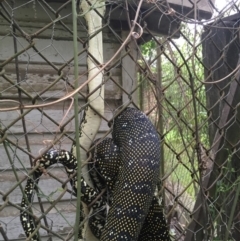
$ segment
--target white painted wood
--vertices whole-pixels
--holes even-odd
[[[75,221],[74,218],[73,213],[67,211],[61,210],[61,214],[57,213],[52,213],[47,216],[47,218],[49,225],[53,225],[51,228],[52,230],[62,236],[68,236],[66,235],[72,231],[71,225],[72,226],[73,226]],[[26,240],[26,237],[22,228],[19,224],[20,220],[19,219],[19,215],[15,216],[10,216],[5,218],[5,217],[1,218],[0,222],[3,227],[5,230],[7,236],[11,241],[16,240],[20,241],[21,240]],[[42,236],[46,236],[47,234],[46,230],[40,229],[40,235]],[[57,240],[60,241],[58,240],[60,239],[55,237],[53,240]],[[0,240],[3,240],[2,236],[0,236]]]
[[[101,66],[97,63],[104,64],[103,36],[101,31],[93,37],[90,37],[93,35],[102,28],[102,17],[105,13],[105,1],[100,1],[98,2],[94,0],[87,1],[83,0],[80,5],[82,11],[85,19],[88,30],[88,34],[89,38],[88,43],[88,50],[90,54],[94,56],[98,63],[89,55],[87,59],[88,75],[88,79],[92,79],[91,80],[88,85],[89,92],[91,93],[97,86],[102,85],[96,92],[89,96],[87,101],[95,110],[88,108],[85,114],[86,123],[82,123],[82,134],[79,139],[80,144],[85,148],[80,148],[81,161],[85,161],[87,158],[87,154],[85,150],[89,150],[91,144],[98,132],[99,128],[101,124],[101,117],[97,114],[104,115],[104,101],[105,97],[104,92],[103,71],[99,72]],[[83,238],[84,239],[93,241],[98,240],[92,233],[88,227],[88,222],[84,223]],[[91,186],[93,186],[86,166],[82,168],[82,175],[87,183]],[[89,210],[86,204],[83,203],[85,218],[89,214]],[[98,13],[91,8],[92,5],[97,9]],[[76,150],[73,150],[73,153],[76,153]],[[91,4],[90,6],[89,1]]]
[[[136,88],[137,84],[137,68],[135,62],[137,62],[138,57],[137,52],[137,48],[134,42],[133,41],[129,44],[130,54],[132,55],[133,59],[128,55],[122,58],[122,88],[128,93],[123,92],[122,96],[122,100],[123,104],[127,104],[130,100],[129,97],[131,97],[134,103],[137,104],[138,102],[138,95],[137,90],[133,92]],[[125,40],[128,35],[128,32],[124,31],[122,33],[122,37],[123,41]],[[122,54],[123,55],[126,53],[125,49],[123,49]]]
[[[44,55],[50,62],[57,64],[62,64],[68,61],[73,58],[73,52],[72,41],[64,40],[38,39],[34,39],[35,45],[34,45],[40,53]],[[0,36],[1,41],[0,42],[0,50],[1,48],[0,61],[5,60],[14,55],[13,42],[13,38],[8,36]],[[34,51],[31,47],[22,54],[18,56],[19,61],[33,64],[34,63],[47,63],[41,57],[41,56]],[[114,55],[120,44],[112,42],[112,43],[103,43],[104,59],[105,63],[110,57]],[[25,39],[21,38],[17,38],[18,52],[29,46],[29,43]],[[83,52],[78,58],[78,64],[86,66],[87,58],[87,52]],[[83,49],[82,44],[78,43],[78,49],[80,53]]]
[[[58,81],[55,85],[48,90],[46,92],[42,93],[44,89],[48,88],[53,82],[59,78],[58,72],[48,65],[44,64],[32,64],[28,66],[24,63],[20,63],[19,67],[20,83],[16,86],[20,86],[33,97],[38,96],[43,100],[48,101],[49,98],[55,98],[55,99],[63,97],[67,93],[73,91],[73,88],[71,87],[63,80]],[[4,98],[18,98],[18,90],[15,86],[17,82],[14,65],[9,63],[4,69],[5,71],[5,75],[15,84],[12,84],[2,77],[0,75],[1,96]],[[105,99],[121,99],[121,91],[113,81],[106,76],[103,78],[108,82],[104,85],[105,95]],[[63,73],[64,71],[63,78],[66,79],[73,87],[74,83],[73,66],[63,68]],[[120,85],[121,81],[120,76],[120,68],[116,68],[111,71],[113,80]],[[86,71],[86,67],[79,67],[79,75],[83,75],[79,80],[79,85],[83,84],[87,80]],[[87,90],[87,86],[80,91],[86,96]],[[23,98],[27,97],[23,92]],[[80,99],[84,98],[80,95],[78,95]]]
[[[57,71],[49,65],[31,48],[24,53],[18,56],[19,64],[20,86],[25,90],[33,97],[38,96],[37,103],[45,103],[61,98],[73,90],[62,79],[52,88],[46,92],[40,95],[40,93],[57,79],[59,75]],[[25,177],[26,173],[25,168],[29,171],[30,167],[29,155],[16,147],[17,145],[27,151],[27,148],[21,120],[13,124],[7,131],[7,136],[16,146],[12,145],[12,150],[8,146],[9,156],[7,154],[2,143],[0,143],[0,191],[6,193],[17,181],[13,173],[13,167],[16,171],[20,180]],[[57,125],[44,116],[41,111],[51,116],[55,122],[60,123],[66,113],[71,102],[70,100],[43,108],[43,110],[33,110],[24,116],[26,124],[27,134],[30,144],[31,154],[34,157],[38,156],[40,150],[46,148],[45,142],[53,139],[61,134]],[[44,31],[36,38],[34,39],[36,48],[50,61],[58,68],[59,68],[73,57],[72,36],[60,24],[56,23],[55,25]],[[37,4],[35,10],[33,2],[23,5],[27,1],[19,0],[14,2],[16,8],[14,15],[22,29],[28,34],[33,34],[56,18],[50,12],[46,13],[44,8],[40,6],[38,1],[33,1]],[[75,205],[75,198],[72,198],[70,194],[65,194],[62,199],[57,205],[59,213],[53,209],[47,216],[49,221],[53,222],[53,230],[66,237],[67,233],[71,230],[71,225],[74,225],[76,212]],[[19,210],[9,205],[0,212],[0,222],[7,233],[9,240],[24,240],[25,236],[20,223],[19,216]],[[14,82],[14,86],[0,75],[0,90],[1,98],[6,98],[18,101],[18,91],[15,85],[17,84],[14,60],[3,67],[6,76]],[[104,84],[105,100],[105,110],[103,114],[107,120],[111,120],[113,111],[117,108],[122,97],[122,92],[113,81],[109,80]],[[13,37],[9,34],[10,24],[0,17],[0,63],[14,55],[13,41]],[[120,45],[116,38],[106,27],[103,32],[103,60],[100,62],[107,62],[116,52]],[[42,176],[39,185],[46,196],[56,191],[52,196],[53,200],[61,193],[61,183],[48,176]],[[18,110],[8,112],[0,112],[0,119],[1,129],[5,129],[13,121],[20,115]],[[84,75],[79,80],[79,86],[86,81],[87,76],[82,74],[87,72],[87,57],[85,52],[79,56],[79,75]],[[64,76],[72,85],[74,84],[73,61],[63,69]],[[20,204],[22,196],[21,190],[18,186],[8,197],[10,201],[16,204]],[[55,145],[55,148],[70,150],[72,142],[69,138],[63,137],[60,142]],[[52,173],[64,181],[67,177],[61,165],[50,168]],[[112,77],[120,86],[122,70],[119,63],[117,67],[111,70]],[[102,137],[109,128],[106,120],[101,120],[99,131],[96,135],[96,138]],[[80,19],[79,32],[79,37],[85,41],[87,29],[84,25],[86,22]],[[28,46],[28,42],[16,34],[18,52]],[[70,137],[74,138],[74,124],[72,120],[65,128]],[[72,17],[71,15],[63,20],[71,30],[72,24]],[[74,115],[72,107],[63,122],[64,123]],[[24,93],[22,93],[23,103],[30,104],[31,102]],[[69,15],[69,8],[66,8],[60,13],[62,17]],[[79,94],[79,108],[84,105],[84,100]],[[58,9],[61,3],[50,3],[54,9]],[[49,206],[49,202],[43,198],[43,205],[45,209]],[[33,206],[39,210],[38,202],[35,196]],[[42,240],[47,240],[45,231],[41,231]],[[13,106],[8,102],[0,105],[2,107]],[[83,49],[83,45],[79,43],[79,52]],[[82,89],[83,94],[87,94],[87,88]],[[66,218],[69,223],[62,219],[60,213]],[[3,202],[2,197],[0,194],[0,206]],[[14,168],[9,160],[9,157],[14,163]],[[0,241],[4,240],[0,234]],[[26,181],[23,181],[23,189]],[[35,215],[40,215],[37,211]],[[59,239],[53,238],[54,241]]]
[[[57,125],[41,114],[43,113],[38,110],[31,110],[25,117],[26,127],[27,131],[27,135],[30,145],[32,155],[36,157],[41,153],[40,150],[42,151],[47,148],[52,141],[56,138],[58,138],[61,134]],[[30,168],[29,161],[29,156],[21,150],[16,147],[17,145],[27,151],[27,149],[25,137],[23,132],[22,121],[20,120],[11,126],[6,137],[16,145],[9,145],[8,150],[11,158],[17,168],[22,168],[21,161],[26,168]],[[65,104],[65,109],[62,104],[61,104],[48,108],[44,108],[44,113],[48,114],[54,119],[56,123],[61,123],[62,119],[68,108],[69,102]],[[15,111],[9,112],[0,112],[0,117],[2,128],[5,127],[5,128],[19,116],[19,112]],[[6,169],[12,169],[5,150],[3,144],[0,144],[0,151],[1,155],[0,166],[0,172]],[[59,142],[55,144],[55,148],[64,149],[70,151],[72,142],[67,136],[61,138]],[[113,110],[117,107],[112,102],[106,104],[106,107],[104,115],[107,120],[111,119],[113,115]],[[109,130],[108,123],[103,119],[102,119],[98,135],[95,137],[98,138]],[[68,135],[73,139],[75,138],[74,128],[74,122],[73,120],[63,129],[66,130]],[[72,108],[63,123],[64,123],[74,116],[73,108]]]

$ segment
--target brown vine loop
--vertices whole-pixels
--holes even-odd
[[[166,14],[167,15],[173,16],[177,13],[176,12],[173,8],[169,8]]]
[[[137,22],[132,20],[133,24],[134,22],[136,26],[137,25],[140,31],[138,32],[133,31],[132,33],[132,37],[136,38],[134,39],[138,39],[142,36],[143,32],[143,29]]]

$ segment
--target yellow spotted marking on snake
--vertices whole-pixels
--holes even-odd
[[[160,152],[160,141],[157,133],[154,127],[145,114],[133,108],[126,108],[121,114],[114,119],[112,138],[106,138],[95,147],[93,151],[93,164],[89,164],[90,173],[96,189],[90,188],[82,178],[81,183],[82,201],[88,205],[95,199],[103,188],[107,187],[108,191],[96,202],[92,205],[93,214],[89,220],[89,225],[94,235],[104,241],[170,241],[168,230],[162,210],[154,193],[156,187],[159,172]],[[58,162],[64,165],[65,169],[69,176],[75,172],[77,167],[76,159],[70,152],[62,150],[52,150],[48,152],[39,160],[40,166],[35,172],[33,178],[28,178],[27,184],[24,191],[28,201],[23,197],[21,205],[24,210],[28,210],[29,206],[27,203],[31,204],[35,189],[43,170]],[[35,225],[33,217],[29,213],[22,211],[20,217],[24,231],[28,237],[35,231]],[[77,182],[75,177],[71,181],[74,193],[76,196],[77,188]],[[38,234],[35,234],[30,241],[39,241]],[[108,215],[106,208],[110,206]],[[78,238],[82,238],[80,230]]]

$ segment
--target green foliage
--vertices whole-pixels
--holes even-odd
[[[172,40],[164,38],[159,38],[160,45],[153,40],[149,41],[140,48],[145,60],[148,63],[153,76],[157,76],[157,48],[159,48],[161,53],[161,64],[160,69],[162,74],[161,79],[161,85],[164,95],[161,100],[161,104],[163,108],[163,113],[161,117],[164,129],[162,131],[166,145],[164,145],[165,172],[172,173],[170,177],[173,182],[181,182],[182,186],[186,186],[194,180],[199,178],[198,172],[194,172],[198,169],[198,162],[196,152],[196,144],[201,143],[204,147],[209,147],[207,112],[206,107],[206,98],[205,87],[202,82],[204,79],[204,70],[202,62],[201,29],[197,28],[193,30],[192,26],[185,24],[181,28],[182,36],[179,40]],[[145,78],[144,89],[145,93],[144,97],[148,96],[149,100],[144,99],[145,108],[150,105],[145,102],[153,102],[152,91],[152,84]],[[188,189],[189,195],[194,196],[196,189],[193,183]],[[171,155],[172,162],[168,162]],[[173,172],[174,165],[176,167]],[[145,62],[141,61],[142,65]]]
[[[154,40],[150,40],[150,41],[141,46],[141,51],[144,56],[148,58],[151,56],[153,56],[154,53],[156,53],[155,48],[156,50],[156,46],[157,46],[155,41]]]
[[[229,150],[228,152],[229,153],[228,156],[227,162],[224,167],[223,165],[222,168],[222,178],[217,181],[216,188],[216,192],[215,196],[216,200],[220,195],[226,195],[229,191],[234,190],[234,189],[240,182],[240,176],[237,176],[236,180],[235,178],[237,174],[236,171],[232,165],[232,154]]]

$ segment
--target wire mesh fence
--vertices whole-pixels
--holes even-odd
[[[239,176],[239,135],[240,131],[239,118],[239,22],[239,1],[232,1],[217,3],[209,1],[86,1],[89,7],[87,12],[80,7],[83,1],[78,1],[74,7],[77,13],[77,31],[73,28],[72,1],[46,1],[42,0],[20,1],[2,0],[0,4],[0,149],[1,156],[0,167],[0,240],[27,240],[20,219],[20,214],[23,210],[21,203],[26,191],[25,187],[27,179],[31,179],[41,157],[50,149],[70,151],[76,145],[85,155],[82,161],[82,175],[87,174],[86,164],[89,158],[88,151],[80,140],[80,147],[75,137],[79,127],[75,122],[77,115],[80,125],[80,134],[86,137],[85,142],[91,142],[95,139],[111,136],[112,127],[109,127],[116,114],[127,106],[133,106],[146,113],[156,128],[161,138],[161,158],[158,194],[172,240],[239,240],[240,235]],[[29,215],[35,219],[36,231],[42,240],[72,240],[77,237],[75,215],[80,212],[71,183],[71,178],[59,163],[42,170],[43,174],[36,185],[36,195],[28,205]],[[95,12],[103,23],[99,28],[99,21],[92,24],[98,29],[92,32],[85,17],[91,11]],[[101,53],[101,46],[98,41],[93,54],[90,50],[90,42],[96,38],[102,32],[103,46],[102,62],[97,56]],[[98,118],[99,124],[92,124],[85,113],[90,110],[94,112],[94,119]],[[96,133],[85,131],[81,125],[97,125]],[[95,87],[89,87],[89,82],[100,74],[100,81]],[[77,47],[73,45],[73,35],[77,33]],[[92,215],[91,213],[82,221],[81,226]],[[106,9],[103,15],[100,10],[104,4]],[[93,69],[98,72],[93,78],[91,74]],[[89,68],[89,62],[93,64],[94,68]],[[77,79],[75,75],[77,64]],[[74,53],[78,54],[74,60]]]

